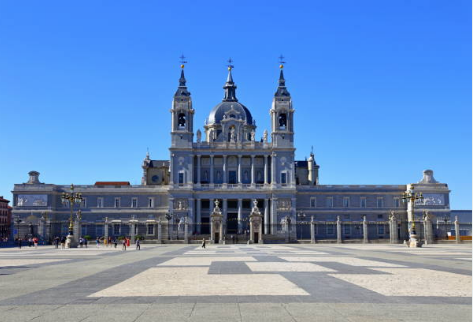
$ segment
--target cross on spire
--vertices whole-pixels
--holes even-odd
[[[280,66],[281,70],[283,68],[285,63],[287,62],[283,60],[286,58],[281,54],[278,58],[279,58]]]
[[[187,58],[182,54],[181,55],[179,58],[180,58],[181,68],[185,68],[184,67],[187,62],[185,59]]]
[[[233,69],[234,67],[234,65],[232,65],[233,61],[230,57],[227,62],[228,62],[228,66],[227,64],[229,70]]]

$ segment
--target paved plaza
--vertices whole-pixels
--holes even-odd
[[[471,245],[431,245],[416,249],[410,249],[402,245],[373,244],[363,245],[352,244],[280,245],[208,245],[205,250],[198,245],[142,245],[142,251],[108,248],[56,249],[52,247],[0,249],[0,321],[238,321],[472,321],[472,308]]]

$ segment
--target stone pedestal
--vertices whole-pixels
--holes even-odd
[[[75,240],[74,236],[69,234],[68,234],[66,238],[66,242],[65,247],[68,248],[77,248],[78,243]]]
[[[460,231],[460,227],[458,219],[458,216],[455,217],[455,223],[454,221],[455,227],[455,232],[456,244],[461,243]]]
[[[389,218],[390,224],[390,243],[393,244],[397,244],[399,243],[399,239],[397,225],[397,219],[395,214],[394,211],[392,211]]]
[[[186,217],[184,225],[184,243],[187,244],[189,243],[188,232],[188,221]]]
[[[133,219],[129,221],[130,227],[130,244],[135,244],[136,240],[135,235],[136,237],[135,229],[136,231],[136,225],[138,221],[134,219]]]
[[[424,234],[425,244],[433,244],[434,242],[432,225],[431,216],[428,212],[424,212],[423,220],[424,226]]]
[[[254,244],[255,240],[255,233],[258,233],[257,243],[263,243],[263,239],[262,234],[263,236],[262,218],[263,218],[257,206],[257,200],[254,200],[254,206],[250,215],[250,235],[249,242]]]
[[[368,223],[366,219],[366,216],[363,216],[363,243],[367,243],[369,242],[368,235]]]
[[[315,223],[313,219],[313,215],[311,218],[310,226],[311,225],[310,229],[311,237],[311,244],[315,244],[316,243],[315,236]]]
[[[337,243],[342,243],[342,228],[341,223],[340,216],[337,216],[337,223],[336,221],[337,227]]]
[[[158,229],[157,234],[158,242],[160,245],[163,241],[162,240],[162,223],[160,219],[158,222]]]

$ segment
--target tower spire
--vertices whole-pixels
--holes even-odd
[[[180,64],[181,70],[181,74],[179,80],[179,85],[178,89],[175,94],[175,96],[190,96],[190,92],[187,90],[186,83],[186,79],[184,74],[184,70],[185,64],[188,62],[184,59],[187,58],[183,55],[179,56],[180,60],[181,66]]]
[[[285,83],[284,72],[283,74],[284,65],[286,62],[284,61],[284,57],[282,54],[279,58],[280,62],[280,67],[279,65],[280,70],[279,83],[277,91],[275,94],[275,97],[288,97],[291,95],[290,94],[287,89]]]
[[[223,88],[225,91],[225,93],[223,101],[233,102],[237,102],[238,100],[236,97],[236,90],[237,86],[234,83],[232,75],[232,69],[235,67],[232,65],[233,61],[231,58],[228,61],[229,64],[227,65],[228,69],[228,74],[226,82]]]

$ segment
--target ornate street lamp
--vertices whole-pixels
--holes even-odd
[[[302,226],[304,219],[305,221],[306,215],[307,214],[300,212],[297,215],[298,219],[300,220],[299,224],[300,228],[300,238],[302,241],[302,235],[303,231]]]
[[[73,214],[73,210],[74,204],[81,204],[83,200],[81,193],[74,193],[74,188],[73,184],[71,184],[70,193],[63,192],[61,196],[61,200],[63,204],[69,203],[70,209],[69,231],[68,233],[67,240],[67,244],[69,248],[73,245],[73,231],[74,225]]]
[[[418,193],[414,192],[414,187],[411,185],[409,190],[401,196],[403,203],[410,202],[411,207],[410,212],[408,208],[409,241],[409,247],[417,247],[418,245],[416,232],[415,227],[415,204],[416,200],[424,201],[424,198],[422,192]]]
[[[447,225],[449,219],[451,219],[447,216],[449,215],[445,215],[445,217],[443,218],[445,226],[444,224],[445,229],[446,239],[447,241],[448,239],[448,234]]]

